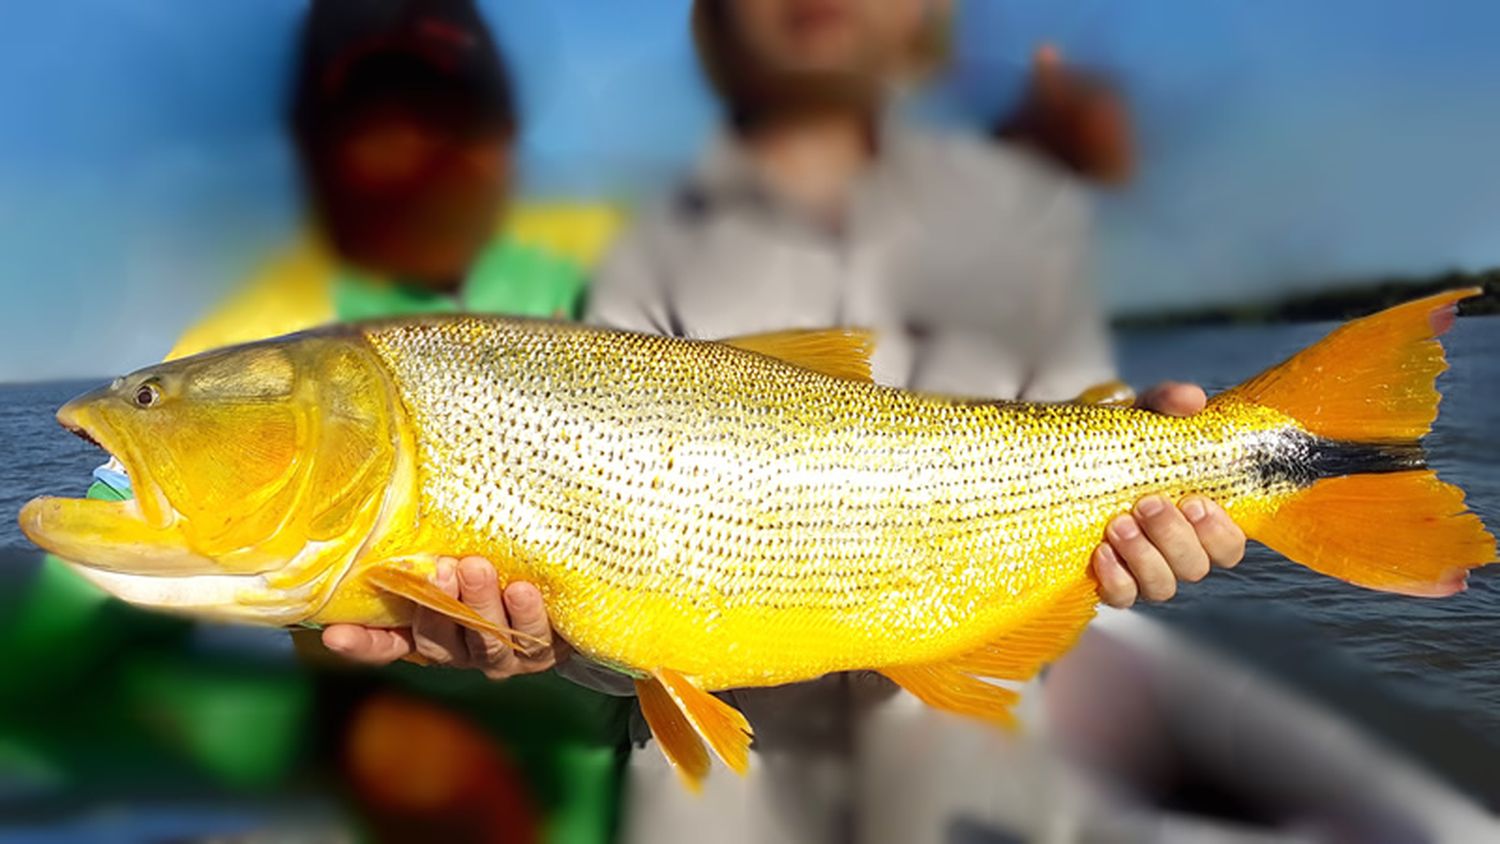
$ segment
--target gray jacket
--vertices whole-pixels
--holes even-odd
[[[646,213],[610,254],[592,288],[587,320],[620,328],[709,339],[796,327],[861,326],[879,331],[875,377],[884,383],[965,395],[1053,400],[1071,398],[1084,387],[1114,377],[1106,336],[1087,278],[1090,228],[1087,199],[1079,186],[1036,158],[965,137],[940,136],[893,127],[883,132],[880,157],[851,193],[842,223],[831,226],[777,200],[762,184],[738,147],[727,140],[715,145],[686,183],[662,204]]]

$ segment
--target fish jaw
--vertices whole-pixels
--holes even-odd
[[[214,574],[179,576],[152,576],[109,571],[70,563],[71,567],[86,580],[116,598],[139,607],[199,619],[269,626],[284,626],[299,623],[309,614],[308,600],[290,601],[283,595],[276,595],[276,600],[263,600],[273,594],[264,576]]]
[[[282,626],[299,623],[314,615],[339,586],[343,565],[326,578],[312,577],[295,584],[284,583],[285,571],[266,573],[231,573],[219,560],[194,552],[175,524],[167,529],[154,528],[141,519],[135,502],[43,497],[24,504],[19,519],[22,532],[34,543],[61,558],[83,578],[114,597],[139,607],[195,618],[260,625]],[[286,565],[291,570],[329,551],[323,543],[311,543]],[[382,620],[386,614],[375,613],[372,620]]]
[[[19,519],[22,532],[34,543],[61,558],[82,577],[112,596],[134,605],[198,618],[265,625],[295,624],[313,611],[313,590],[291,595],[271,588],[264,575],[227,575],[215,560],[192,552],[176,528],[157,529],[143,521],[135,502],[42,497],[24,504]]]
[[[64,559],[107,571],[154,576],[221,574],[223,569],[216,561],[194,552],[175,525],[160,529],[142,517],[140,504],[135,500],[118,501],[41,497],[29,501],[20,511],[19,521],[22,532],[36,545]]]

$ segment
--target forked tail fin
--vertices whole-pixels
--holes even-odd
[[[1468,569],[1495,561],[1495,542],[1478,517],[1465,509],[1463,492],[1424,468],[1393,471],[1387,466],[1372,474],[1351,474],[1321,479],[1289,497],[1273,514],[1245,526],[1251,536],[1296,562],[1320,572],[1364,587],[1419,596],[1444,596],[1462,590]],[[1216,398],[1216,402],[1240,400],[1272,408],[1296,420],[1309,435],[1335,443],[1412,449],[1431,428],[1440,398],[1434,381],[1447,365],[1437,338],[1454,322],[1457,302],[1481,292],[1477,287],[1428,296],[1349,323],[1290,359]]]

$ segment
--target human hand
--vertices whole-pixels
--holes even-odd
[[[1065,63],[1060,50],[1053,44],[1044,44],[1035,51],[1028,85],[1016,114],[997,131],[1001,137],[1032,145],[1089,180],[1105,185],[1122,185],[1131,178],[1135,162],[1130,116],[1127,104],[1117,87],[1101,75],[1080,70]]]
[[[1092,560],[1103,600],[1114,607],[1130,607],[1139,596],[1152,601],[1166,601],[1175,595],[1177,581],[1197,582],[1207,575],[1211,567],[1232,568],[1244,557],[1246,537],[1219,504],[1200,496],[1189,496],[1175,506],[1163,496],[1153,494],[1138,501],[1132,513],[1117,517],[1106,529],[1105,541],[1096,547]],[[1207,395],[1195,385],[1168,382],[1148,390],[1136,404],[1166,415],[1189,416],[1204,409]]]
[[[370,665],[382,665],[415,655],[433,665],[479,670],[492,680],[549,670],[571,652],[562,638],[554,636],[538,589],[529,583],[511,583],[501,592],[494,567],[485,559],[471,556],[459,560],[449,557],[439,558],[434,582],[449,595],[459,599],[488,620],[540,640],[543,644],[531,644],[524,649],[513,649],[491,635],[467,629],[446,615],[417,606],[410,629],[372,628],[348,624],[332,624],[323,631],[322,642],[329,651],[352,661]]]

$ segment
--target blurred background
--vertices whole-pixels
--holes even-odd
[[[55,583],[13,524],[14,511],[34,494],[78,494],[101,455],[56,428],[50,411],[87,384],[160,360],[238,290],[309,269],[298,149],[287,127],[308,3],[293,1],[0,3],[0,439],[12,446],[0,469],[0,666],[0,838],[24,840],[401,840],[442,833],[451,840],[607,841],[616,829],[624,748],[615,740],[628,713],[614,700],[561,693],[550,676],[497,684],[404,666],[368,673],[297,655],[285,634],[211,628],[150,617]],[[1168,1],[1128,4],[1083,0],[959,0],[939,71],[904,90],[895,106],[906,121],[1033,150],[1086,193],[1094,221],[1090,277],[1112,322],[1124,380],[1140,386],[1169,378],[1225,388],[1319,336],[1332,321],[1431,289],[1479,282],[1489,290],[1454,331],[1434,461],[1493,529],[1500,525],[1499,317],[1491,317],[1500,276],[1500,51],[1500,6],[1483,0]],[[694,54],[687,0],[631,4],[555,0],[477,4],[502,57],[512,101],[475,124],[510,144],[507,241],[533,251],[503,261],[565,285],[558,300],[515,293],[536,316],[571,316],[613,238],[692,166],[716,132],[719,111]],[[1233,665],[1266,672],[1411,761],[1443,787],[1493,811],[1500,803],[1494,739],[1500,727],[1500,658],[1491,638],[1500,610],[1494,578],[1477,574],[1466,594],[1442,604],[1354,592],[1255,550],[1245,565],[1149,612],[1206,643]]]
[[[1454,0],[1437,12],[1415,0],[1238,3],[1227,0],[1171,0],[1139,6],[1082,0],[1041,3],[971,0],[959,4],[952,65],[914,105],[938,119],[988,125],[1016,107],[1040,43],[1057,44],[1067,60],[1104,73],[1126,94],[1137,135],[1137,176],[1102,199],[1098,271],[1101,291],[1120,313],[1266,301],[1284,293],[1382,277],[1487,269],[1500,263],[1500,175],[1492,164],[1500,64],[1491,42],[1500,11],[1482,0]],[[100,375],[158,359],[177,335],[291,236],[299,224],[295,165],[282,120],[302,2],[155,4],[83,0],[63,5],[7,3],[0,85],[12,116],[0,126],[0,275],[8,305],[0,315],[0,379],[19,380]],[[714,106],[700,79],[687,28],[688,3],[662,0],[638,9],[563,0],[547,3],[480,3],[510,63],[524,120],[518,168],[526,195],[634,204],[660,190],[689,161],[713,127]]]

